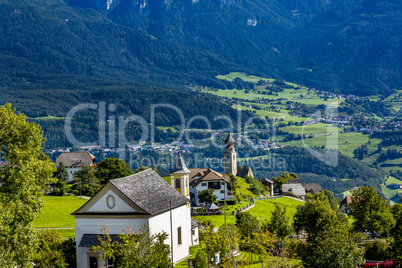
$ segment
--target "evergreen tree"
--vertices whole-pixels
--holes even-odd
[[[62,181],[67,182],[69,178],[69,175],[67,170],[63,162],[60,162],[60,163],[57,174],[57,179],[58,177],[59,181]]]

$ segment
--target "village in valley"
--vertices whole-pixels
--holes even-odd
[[[195,0],[0,0],[0,268],[324,268],[402,268],[402,104],[401,37],[402,0],[307,1]]]
[[[188,136],[184,141],[175,140],[168,142],[142,142],[112,148],[90,145],[45,150],[55,171],[43,185],[45,194],[43,211],[32,223],[41,240],[34,262],[40,267],[77,267],[84,268],[117,267],[242,267],[315,267],[317,262],[337,262],[346,259],[349,264],[343,267],[372,267],[376,265],[389,265],[384,267],[398,267],[402,208],[400,204],[402,183],[398,169],[400,154],[394,140],[388,140],[386,135],[401,132],[401,117],[391,113],[382,118],[366,112],[351,115],[338,104],[339,114],[327,116],[320,105],[315,113],[303,101],[316,103],[319,98],[329,105],[335,101],[364,101],[355,96],[311,90],[283,82],[283,91],[271,93],[273,81],[255,82],[256,89],[241,93],[235,89],[229,92],[243,98],[227,97],[227,93],[210,89],[202,89],[205,93],[218,94],[221,100],[239,111],[248,110],[272,127],[267,131],[254,125],[250,128],[213,134],[211,129],[182,129],[178,126],[156,128],[167,134],[182,133]],[[284,165],[277,170],[269,165],[273,175],[262,176],[261,163],[267,159],[271,161],[271,154],[293,146],[309,145],[326,150],[327,143],[321,143],[335,133],[340,153],[371,161],[374,167],[388,168],[390,174],[381,186],[382,195],[372,186],[357,186],[341,193],[328,190],[333,185],[350,181],[341,177],[330,177],[331,185],[324,180],[307,178],[304,174],[287,171],[289,164],[283,159]],[[336,254],[335,247],[345,251],[337,257],[320,257],[320,249]],[[6,158],[0,164],[0,172],[6,172],[16,167]],[[263,87],[278,99],[265,99],[257,87]],[[277,94],[292,94],[307,91],[291,101]],[[213,150],[199,146],[205,144],[219,143],[219,147]],[[203,132],[202,140],[191,138],[191,133]],[[305,246],[315,254],[313,259],[303,253]],[[252,76],[241,76],[247,81],[258,80]],[[351,135],[359,137],[358,141],[350,141]],[[325,230],[331,230],[331,236],[325,236]],[[202,161],[196,161],[200,155]]]
[[[100,162],[87,150],[61,153],[55,162],[56,169],[53,183],[47,183],[44,211],[33,223],[37,231],[42,232],[42,242],[51,247],[49,251],[38,252],[52,265],[58,261],[60,267],[98,268],[103,267],[201,267],[259,267],[263,265],[269,267],[300,267],[308,261],[298,249],[289,247],[296,244],[303,245],[315,236],[320,238],[319,228],[332,228],[337,240],[324,244],[329,237],[321,237],[317,245],[309,245],[313,251],[325,246],[327,251],[342,242],[348,250],[342,258],[347,258],[350,263],[361,264],[375,246],[393,230],[398,231],[399,214],[402,208],[398,203],[392,209],[372,187],[359,187],[341,201],[318,183],[303,183],[296,174],[285,172],[276,178],[255,178],[252,167],[238,165],[236,142],[230,131],[225,140],[220,142],[225,144],[222,154],[223,173],[204,166],[188,168],[180,144],[173,153],[175,160],[166,177],[161,177],[154,167],[141,167],[133,172],[123,160],[116,158],[106,158]],[[377,200],[374,209],[382,213],[382,218],[360,218],[359,213],[368,214],[365,203],[374,198]],[[347,229],[335,229],[338,224],[355,228],[351,235],[346,235]],[[2,170],[13,169],[10,161],[4,161],[1,165]],[[324,213],[330,213],[332,220],[327,219]],[[37,262],[42,265],[45,261],[38,257]],[[394,249],[396,240],[388,245]],[[135,251],[127,253],[128,247]],[[394,260],[387,264],[398,264]],[[375,259],[383,255],[373,255]],[[367,262],[364,267],[372,267]],[[384,263],[380,260],[372,263]],[[363,200],[355,197],[364,196]]]

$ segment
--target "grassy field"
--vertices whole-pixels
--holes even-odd
[[[294,125],[280,128],[280,130],[292,133],[301,134],[315,134],[320,133],[335,132],[339,132],[343,130],[343,128],[333,127],[332,125],[328,125],[323,123],[319,123],[317,124],[302,126],[296,126]]]
[[[167,183],[171,184],[171,177],[169,176],[165,176],[167,177],[163,177],[163,178]]]
[[[80,198],[73,196],[65,196],[61,197],[55,196],[45,196],[45,204],[43,209],[43,213],[39,215],[38,219],[35,219],[33,223],[35,228],[46,228],[69,227],[74,227],[75,225],[74,217],[70,215],[73,212],[79,208],[89,200]],[[72,231],[63,231],[63,232],[68,233]]]
[[[353,157],[353,151],[363,144],[369,142],[369,136],[361,133],[349,133],[338,133],[338,149],[341,153],[351,157]],[[328,137],[326,133],[313,133],[314,138],[308,138],[303,140],[305,144],[310,147],[319,146],[317,147],[325,146],[327,149],[327,139]],[[282,142],[278,139],[282,145],[303,146],[303,141],[299,140],[288,141],[286,142]],[[380,140],[372,140],[372,144],[369,147],[373,152],[375,149]],[[309,129],[306,127],[307,131]]]
[[[386,183],[386,185],[392,184],[393,183],[398,184],[402,184],[402,180],[400,180],[394,177],[390,176]]]
[[[390,189],[385,186],[386,185],[381,185],[382,191],[386,198],[389,199],[393,198],[397,193],[402,193],[402,189]]]
[[[64,120],[65,118],[66,117],[61,117],[49,116],[45,116],[43,117],[31,118],[29,119],[42,120]]]
[[[264,78],[259,77],[251,75],[248,75],[242,72],[232,72],[226,75],[220,75],[216,76],[218,79],[232,81],[236,78],[238,77],[245,81],[249,82],[256,83],[260,80],[269,81],[274,81],[274,79]]]
[[[174,133],[178,132],[178,130],[176,128],[172,127],[165,127],[157,126],[157,129],[162,130],[170,130]]]
[[[296,207],[303,204],[303,201],[296,200],[292,198],[286,197],[279,198],[260,200],[255,200],[255,206],[248,211],[255,216],[261,221],[269,220],[273,211],[275,207],[275,203],[279,203],[287,208],[287,215],[290,219],[291,222],[293,222],[293,217],[296,212]],[[212,216],[198,216],[193,218],[199,220],[210,220],[218,227],[224,225],[224,215],[216,215]],[[235,209],[228,207],[226,219],[227,223],[235,224],[235,216],[231,212]],[[240,205],[243,206],[244,204]]]

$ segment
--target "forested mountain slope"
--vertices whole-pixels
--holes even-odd
[[[183,45],[204,49],[220,55],[233,62],[275,78],[292,79],[323,90],[342,91],[361,95],[374,94],[387,94],[401,87],[401,48],[402,10],[401,1],[391,0],[366,0],[336,1],[310,0],[306,1],[234,0],[168,0],[65,0],[73,6],[94,8],[105,14],[114,22],[136,29],[141,29],[153,35],[162,37]]]
[[[27,82],[33,82],[40,73],[55,74],[75,74],[101,77],[121,81],[134,81],[139,83],[178,88],[197,81],[214,80],[215,75],[240,68],[215,55],[201,50],[177,45],[171,42],[162,40],[145,32],[126,28],[115,24],[99,12],[89,9],[73,9],[61,1],[51,0],[36,1],[28,0],[1,0],[0,5],[0,79],[0,86],[13,86],[25,77]]]

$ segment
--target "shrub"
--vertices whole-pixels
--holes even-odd
[[[377,239],[377,240],[365,243],[365,258],[369,260],[383,260],[390,259],[390,249],[388,241],[384,240]]]
[[[194,268],[207,268],[208,266],[208,257],[204,250],[200,249],[199,249],[195,257],[193,264],[194,264]]]

